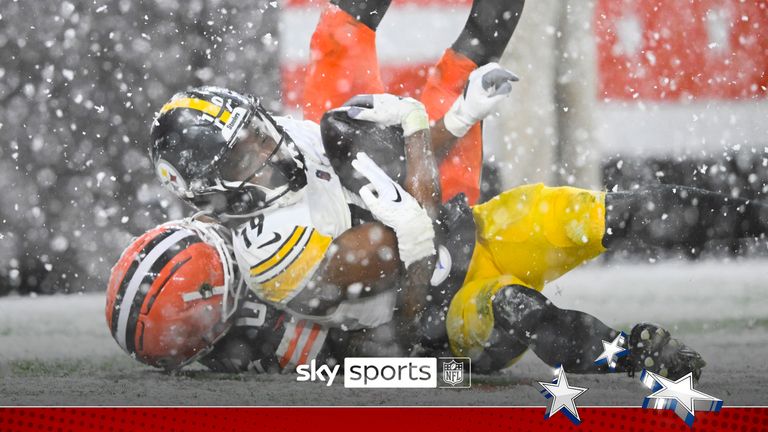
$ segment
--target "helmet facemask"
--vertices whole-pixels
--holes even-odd
[[[188,365],[193,363],[211,352],[217,342],[227,334],[232,324],[234,315],[238,311],[241,301],[245,296],[246,284],[233,258],[232,244],[229,240],[231,233],[225,227],[200,221],[195,219],[202,214],[198,213],[192,217],[179,221],[167,222],[164,226],[175,227],[180,227],[192,230],[207,244],[215,248],[223,268],[223,285],[212,287],[210,294],[214,296],[223,295],[220,321],[216,326],[221,326],[219,331],[215,331],[216,337],[207,341],[207,346],[179,364],[163,366],[167,371],[177,371]],[[181,296],[185,302],[198,300],[201,296],[200,291],[190,291]]]
[[[252,117],[249,125],[241,130],[234,145],[216,162],[211,176],[191,181],[187,198],[198,208],[228,219],[252,217],[257,213],[282,201],[286,197],[306,185],[303,157],[285,132],[268,115],[257,110]]]
[[[223,220],[252,217],[267,207],[287,205],[299,196],[293,192],[301,190],[306,184],[303,158],[291,139],[254,97],[215,87],[199,87],[178,93],[161,108],[153,123],[151,133],[150,156],[155,166],[156,173],[166,187],[198,209],[210,212]]]

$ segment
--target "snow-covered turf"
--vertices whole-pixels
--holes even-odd
[[[178,376],[168,376],[137,363],[123,353],[109,335],[104,319],[102,295],[0,298],[0,405],[541,405],[545,402],[534,382],[552,380],[551,369],[531,354],[501,375],[474,376],[471,390],[438,389],[434,390],[398,389],[394,390],[345,389],[339,379],[331,388],[319,383],[296,382],[293,375],[268,376],[256,375],[226,376],[195,369]],[[734,262],[676,262],[660,264],[610,264],[598,263],[576,270],[550,285],[545,291],[558,306],[589,311],[607,323],[628,330],[636,322],[646,320],[661,323],[690,346],[700,351],[708,363],[698,389],[722,399],[726,405],[768,405],[768,304],[768,261],[753,260]],[[579,400],[580,405],[640,405],[648,391],[637,380],[620,374],[570,376],[569,383],[590,389]]]

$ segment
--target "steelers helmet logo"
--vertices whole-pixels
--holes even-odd
[[[175,191],[175,192],[180,193],[186,191],[187,187],[186,182],[176,169],[171,164],[161,158],[156,165],[156,172],[162,183]]]

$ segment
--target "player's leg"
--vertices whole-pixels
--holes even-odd
[[[472,357],[474,371],[496,371],[515,362],[528,347],[543,361],[552,366],[562,365],[567,372],[584,373],[624,372],[645,369],[675,378],[693,371],[697,378],[704,363],[698,354],[670,336],[666,330],[651,324],[637,324],[623,347],[629,347],[629,355],[617,356],[615,369],[609,368],[607,364],[596,361],[603,353],[603,341],[611,342],[619,335],[619,331],[608,326],[595,317],[583,312],[558,308],[542,294],[508,277],[471,281],[459,291],[451,303],[446,324],[451,348],[455,355]]]
[[[708,240],[733,240],[741,238],[755,238],[768,234],[768,205],[758,202],[729,196],[696,188],[667,185],[660,185],[624,192],[611,192],[606,194],[606,231],[603,243],[608,249],[619,245],[618,239],[638,240],[653,246],[699,246]]]
[[[328,109],[340,106],[354,95],[364,93],[380,93],[384,91],[380,75],[375,42],[375,31],[388,8],[391,0],[336,0],[323,11],[310,43],[310,61],[305,79],[303,118],[317,122]]]
[[[761,203],[689,187],[661,185],[626,192],[608,193],[565,187],[551,188],[538,184],[523,186],[506,191],[488,202],[474,207],[473,214],[478,227],[478,244],[487,251],[486,256],[473,257],[467,278],[474,278],[475,268],[494,266],[500,274],[512,274],[537,289],[584,262],[597,256],[608,248],[619,248],[624,240],[641,241],[652,246],[699,246],[707,240],[730,240],[761,237],[768,234],[768,205]]]
[[[516,27],[522,12],[524,0],[505,1],[497,0],[474,0],[468,19],[457,40],[447,49],[430,74],[423,90],[421,100],[425,104],[431,120],[441,119],[463,90],[469,75],[475,68],[499,59]],[[479,189],[482,161],[482,135],[480,125],[476,125],[464,137],[459,140],[440,166],[443,197],[448,199],[460,192],[466,193],[471,203],[475,203],[479,197]]]
[[[594,316],[581,311],[560,309],[541,293],[520,285],[509,285],[498,291],[492,301],[495,326],[502,340],[508,338],[528,346],[541,360],[552,366],[562,365],[567,372],[584,373],[633,372],[645,369],[676,380],[691,371],[697,380],[705,363],[699,354],[672,338],[668,331],[656,325],[643,323],[634,326],[624,346],[629,350],[628,355],[616,358],[615,368],[610,368],[606,362],[596,362],[604,352],[603,341],[610,343],[620,334],[619,330],[611,328]]]
[[[511,276],[500,276],[483,279],[477,279],[464,284],[454,296],[449,305],[445,320],[445,327],[450,350],[455,356],[470,357],[473,363],[473,371],[484,372],[499,370],[512,364],[523,355],[528,348],[527,344],[520,343],[502,335],[496,328],[491,300],[503,286],[521,283],[518,279]]]
[[[466,23],[460,34],[451,47],[454,52],[462,54],[479,66],[499,60],[512,36],[521,16],[525,0],[475,0]]]
[[[475,254],[470,264],[467,280],[488,276],[488,272],[482,269],[495,268],[498,274],[513,275],[534,288],[541,289],[546,282],[554,280],[563,274],[604,251],[602,240],[605,229],[605,216],[604,193],[569,187],[546,187],[540,184],[522,186],[509,190],[482,204],[473,207],[473,214],[477,227],[477,250],[485,251],[485,255]]]
[[[521,285],[507,285],[499,290],[492,301],[492,306],[495,327],[502,340],[509,338],[527,346],[543,361],[549,365],[562,365],[568,372],[608,372],[608,365],[597,365],[595,361],[603,351],[602,341],[612,341],[620,332],[607,326],[597,318],[580,311],[559,309],[540,292]],[[616,369],[627,370],[626,359],[622,359]]]

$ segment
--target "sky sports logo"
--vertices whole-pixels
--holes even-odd
[[[351,388],[471,388],[471,362],[469,358],[463,357],[417,358],[377,358],[351,357],[345,359],[343,376],[344,382],[344,387]],[[340,371],[340,365],[329,366],[324,364],[318,365],[314,359],[309,364],[298,366],[296,370],[298,374],[297,381],[304,382],[325,382],[327,387],[332,385]]]

